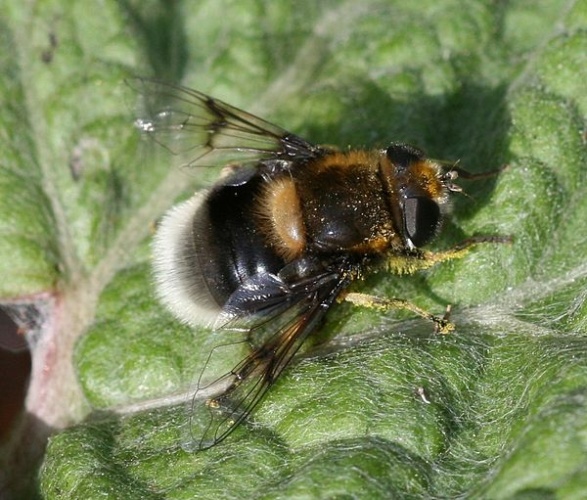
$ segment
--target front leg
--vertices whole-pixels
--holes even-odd
[[[471,250],[476,246],[480,244],[490,243],[497,244],[511,243],[513,239],[509,236],[500,236],[492,235],[490,236],[474,236],[466,239],[449,249],[439,252],[423,251],[421,259],[424,265],[418,269],[426,269],[438,263],[462,258]]]
[[[437,252],[429,251],[422,251],[418,250],[407,254],[391,254],[388,258],[386,264],[389,271],[398,274],[412,274],[418,271],[427,269],[439,263],[451,260],[463,258],[471,249],[480,244],[491,243],[498,244],[511,243],[512,238],[508,236],[476,236],[466,239],[449,249]]]

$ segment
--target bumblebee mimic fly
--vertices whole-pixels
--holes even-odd
[[[384,309],[405,308],[434,322],[438,331],[449,332],[453,327],[446,317],[437,317],[404,300],[373,297],[348,291],[350,285],[375,269],[384,268],[398,275],[413,273],[443,261],[461,257],[477,243],[503,241],[498,237],[475,237],[447,251],[434,253],[420,249],[438,234],[452,194],[462,191],[455,181],[457,177],[478,178],[452,164],[430,160],[419,148],[396,142],[383,149],[351,149],[344,151],[315,145],[288,131],[195,90],[149,80],[136,80],[133,84],[143,96],[144,113],[135,123],[138,129],[195,167],[226,166],[216,184],[171,209],[162,219],[153,244],[155,282],[160,299],[183,323],[212,326],[218,331],[239,329],[252,347],[250,354],[229,372],[208,385],[202,373],[193,404],[206,404],[209,420],[202,435],[193,436],[197,449],[206,449],[225,439],[252,412],[310,335],[316,333],[332,306],[343,298],[357,304]]]

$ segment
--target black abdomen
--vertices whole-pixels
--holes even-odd
[[[285,264],[284,260],[275,253],[257,226],[254,211],[254,203],[264,183],[263,178],[257,175],[242,185],[218,185],[211,190],[202,206],[200,215],[194,218],[193,238],[198,262],[202,277],[206,283],[210,295],[221,308],[234,291],[248,278],[256,274],[278,273]]]

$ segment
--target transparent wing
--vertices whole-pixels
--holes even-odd
[[[128,82],[141,96],[139,116],[135,123],[138,129],[151,137],[174,154],[184,157],[187,165],[224,165],[231,162],[242,164],[268,159],[288,161],[295,159],[311,158],[321,153],[322,149],[287,131],[264,120],[197,91],[180,86],[147,79],[133,79]]]
[[[202,375],[190,411],[198,421],[190,424],[192,444],[197,449],[206,449],[225,439],[253,410],[292,359],[308,336],[316,329],[334,301],[350,281],[348,272],[325,272],[319,275],[286,285],[280,281],[281,291],[277,291],[277,282],[268,284],[274,295],[268,297],[265,288],[265,299],[249,299],[250,294],[244,293],[227,304],[228,323],[224,327],[244,329],[257,347],[232,370],[210,384],[205,384],[205,369]],[[206,393],[212,387],[222,387],[222,393],[202,401],[201,394]],[[253,287],[258,286],[263,278],[259,277],[258,282]],[[202,411],[203,404],[206,411]]]

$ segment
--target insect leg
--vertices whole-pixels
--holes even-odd
[[[422,253],[422,260],[425,265],[421,265],[420,269],[430,267],[438,263],[462,258],[471,250],[478,245],[487,243],[498,244],[511,243],[513,239],[509,236],[486,235],[488,236],[476,236],[465,239],[453,247],[443,251],[435,252],[427,251]]]
[[[436,316],[406,300],[397,298],[384,298],[361,293],[356,293],[350,292],[343,299],[353,304],[382,311],[387,311],[391,309],[401,309],[408,310],[434,323],[435,325],[435,331],[441,334],[447,334],[455,329],[454,324],[450,322],[448,317],[450,310],[450,306],[443,317]]]
[[[511,243],[512,237],[493,236],[476,236],[464,240],[450,249],[438,252],[425,251],[417,256],[401,259],[396,256],[390,267],[410,274],[417,270],[426,269],[439,263],[464,257],[469,251],[479,244],[490,243]],[[392,309],[401,309],[408,310],[421,317],[433,322],[438,333],[445,334],[449,333],[455,329],[454,323],[449,322],[450,306],[448,306],[445,314],[441,317],[434,315],[404,299],[394,298],[383,298],[366,294],[350,292],[344,296],[344,300],[360,306],[385,311]]]

